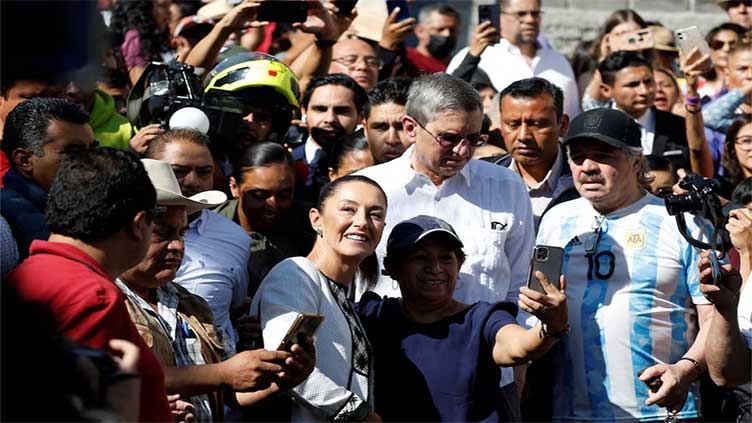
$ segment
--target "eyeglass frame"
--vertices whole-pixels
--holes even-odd
[[[355,66],[361,57],[365,63],[367,67],[374,67],[379,70],[381,70],[384,64],[378,57],[374,56],[363,56],[355,54],[350,54],[339,57],[331,59],[332,61],[337,63],[348,68]],[[349,57],[355,57],[355,61],[353,63],[349,64],[344,63],[343,60]],[[374,64],[378,64],[378,66],[374,66]]]
[[[524,17],[529,15],[535,19],[540,19],[543,17],[544,11],[539,9],[537,10],[513,11],[514,12],[508,11],[501,11],[501,14],[507,15],[514,16],[519,20],[523,19]]]
[[[734,144],[739,146],[742,150],[747,151],[748,151],[752,150],[752,137],[741,137],[743,138],[738,138],[734,140]],[[738,142],[740,141],[745,141],[743,142]]]
[[[478,140],[475,142],[473,142],[465,136],[461,137],[463,138],[456,142],[449,141],[443,138],[443,136],[437,136],[435,135],[416,119],[408,115],[408,117],[433,138],[433,140],[443,147],[446,148],[454,148],[459,145],[464,141],[466,141],[468,146],[475,148],[481,147],[487,143],[487,136],[485,139],[482,134],[478,133]]]

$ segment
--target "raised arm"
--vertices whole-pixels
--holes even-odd
[[[568,332],[568,312],[565,293],[566,281],[562,274],[560,281],[561,289],[558,289],[549,282],[543,273],[536,272],[536,276],[545,290],[544,294],[525,287],[520,288],[518,304],[520,309],[535,316],[542,322],[534,327],[529,329],[513,324],[502,327],[497,333],[493,353],[494,361],[501,366],[508,366],[524,364],[541,356],[559,339]]]
[[[710,60],[709,55],[702,55],[698,48],[693,48],[682,60],[682,70],[687,82],[686,110],[685,125],[689,151],[689,156],[692,172],[696,173],[711,179],[715,173],[712,156],[704,131],[704,124],[699,95],[697,89],[699,78],[702,74],[702,70],[706,67]]]
[[[233,8],[215,25],[211,32],[193,47],[186,58],[177,58],[185,63],[193,66],[197,68],[210,69],[215,65],[220,51],[223,46],[231,34],[236,31],[249,27],[258,28],[268,25],[268,22],[259,22],[255,21],[256,13],[259,3],[246,0]]]

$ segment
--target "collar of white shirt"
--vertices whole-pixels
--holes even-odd
[[[528,191],[540,190],[545,184],[553,192],[555,190],[563,165],[563,156],[559,150],[553,165],[542,181],[540,181],[536,186],[527,186]],[[513,159],[508,167],[516,173],[520,174],[518,167],[514,159]]]
[[[307,164],[313,161],[318,150],[321,150],[321,147],[309,136],[306,141],[304,146],[304,150]]]

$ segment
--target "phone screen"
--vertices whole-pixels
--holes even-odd
[[[282,0],[270,0],[261,2],[257,10],[257,18],[259,21],[280,22],[302,22],[306,21],[308,13],[308,1],[292,0],[293,1]]]
[[[396,23],[404,20],[410,18],[410,15],[407,2],[406,0],[386,0],[388,14],[391,15],[391,14],[395,8],[399,7],[400,11],[396,18]]]
[[[499,6],[496,3],[491,5],[478,5],[478,22],[479,24],[487,21],[491,22],[493,26],[497,27],[499,26],[500,10]]]

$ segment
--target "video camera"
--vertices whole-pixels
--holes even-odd
[[[723,206],[717,193],[720,187],[719,183],[712,179],[706,179],[699,175],[690,173],[679,183],[679,187],[688,192],[681,194],[670,194],[664,198],[666,207],[669,214],[675,217],[679,231],[684,238],[692,245],[700,249],[711,250],[710,258],[713,271],[713,280],[717,281],[720,276],[720,265],[719,260],[724,258],[731,246],[729,234],[725,229],[729,214],[731,210],[743,207],[743,205],[735,202],[731,202]],[[687,231],[684,213],[699,215],[711,223],[713,228],[712,234],[708,235],[709,243],[693,238]]]
[[[186,107],[192,107],[202,110],[208,118],[210,123],[208,135],[213,143],[217,143],[223,147],[228,146],[234,139],[243,116],[244,107],[241,102],[231,97],[203,97],[202,81],[195,73],[193,66],[177,62],[169,64],[153,62],[147,65],[143,73],[130,92],[127,101],[127,119],[138,128],[158,122],[163,129],[169,129],[169,118],[177,111]]]

